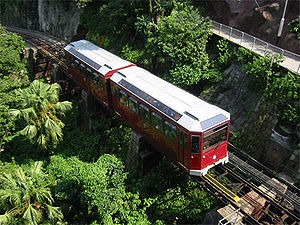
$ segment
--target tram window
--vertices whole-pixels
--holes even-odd
[[[162,132],[163,132],[163,128],[162,117],[156,113],[154,112],[152,112],[152,125],[158,130]]]
[[[86,72],[85,70],[86,74],[86,76],[91,80],[93,80],[93,77],[92,72],[90,68],[86,68]]]
[[[127,107],[128,107],[128,96],[124,91],[120,90],[119,93],[119,98],[121,103]]]
[[[191,149],[191,153],[195,154],[199,154],[200,152],[200,136],[192,136]]]
[[[144,119],[149,122],[150,122],[150,113],[148,107],[144,106],[146,105],[140,104],[139,107],[139,113],[143,119]]]
[[[80,70],[82,74],[86,75],[85,70],[85,66],[82,64],[80,64]]]
[[[96,85],[100,86],[100,82],[99,84],[100,80],[99,82],[100,78],[97,73],[94,72],[93,75],[93,81]]]
[[[133,112],[138,113],[138,104],[137,100],[132,97],[129,97],[129,107]]]
[[[73,61],[75,62],[75,67],[79,72],[80,69],[80,65],[78,64],[80,64],[78,60]]]
[[[203,143],[203,153],[204,153],[215,147],[216,147],[226,141],[227,139],[228,124],[227,123],[220,126],[205,132],[204,134]]]
[[[176,141],[177,139],[177,137],[176,126],[175,126],[171,123],[167,121],[165,121],[165,135],[172,139],[172,140]],[[180,140],[181,142],[182,144],[182,140]]]
[[[103,88],[104,86],[104,82],[103,78],[96,73],[94,71],[93,76],[93,82],[97,85]]]

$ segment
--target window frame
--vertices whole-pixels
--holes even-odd
[[[152,126],[161,132],[163,132],[163,120],[162,116],[161,116],[155,112],[151,112],[151,122]]]
[[[201,136],[199,135],[191,135],[191,154],[200,154],[201,150],[200,151],[201,144],[200,146],[201,142]],[[198,140],[196,144],[199,145],[195,147],[197,147],[196,151],[193,150],[195,149],[193,145],[194,144],[193,139],[195,138],[199,139]]]
[[[222,144],[228,140],[228,127],[229,125],[227,121],[226,123],[220,124],[213,128],[203,132],[203,143],[202,152],[203,154],[213,149]],[[211,140],[205,140],[205,138],[210,137],[210,136],[215,134],[223,130],[224,130],[226,135],[225,138],[225,140],[221,140],[217,142],[212,145],[209,142],[208,147],[205,147],[205,145],[206,141],[210,141]]]
[[[124,91],[120,89],[119,89],[118,93],[119,91],[119,102],[123,105],[127,107],[128,107],[128,94]],[[125,99],[125,101],[121,100],[124,99]],[[125,98],[122,98],[123,97]]]
[[[173,124],[170,122],[166,120],[164,122],[164,133],[167,137],[176,142],[177,140],[177,127]],[[174,135],[171,134],[173,133]],[[182,142],[181,140],[180,142]]]
[[[138,107],[139,107],[139,115],[146,121],[150,123],[151,123],[150,109],[146,106],[144,104],[140,103]],[[146,114],[143,114],[143,112],[145,112],[146,110]]]
[[[128,101],[128,105],[129,109],[132,109],[130,110],[138,114],[139,110],[138,109],[138,101],[134,98],[131,96],[129,96]],[[132,107],[134,104],[134,108]]]

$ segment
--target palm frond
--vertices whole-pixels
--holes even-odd
[[[37,161],[31,166],[30,171],[30,173],[33,174],[40,174],[43,170],[43,162],[41,161]]]
[[[40,220],[42,216],[41,212],[40,212],[37,210],[30,204],[26,210],[23,215],[23,219],[27,221],[28,223],[32,224],[37,225]]]
[[[55,104],[54,108],[56,109],[57,113],[63,116],[65,116],[65,113],[71,109],[72,109],[72,102],[66,101],[62,101],[64,102],[59,102]]]
[[[62,212],[60,211],[59,207],[55,207],[47,204],[47,206],[46,204],[47,208],[48,218],[53,221],[62,221],[64,217],[63,216]]]
[[[21,134],[28,137],[31,142],[33,142],[33,141],[35,138],[37,134],[37,127],[34,125],[27,125],[22,131],[21,129]]]
[[[20,118],[21,114],[21,110],[17,109],[10,109],[8,113],[8,115],[13,117]]]
[[[4,213],[6,214],[0,215],[0,224],[9,224],[10,218],[11,218],[9,214],[8,213]]]
[[[31,118],[32,119],[36,119],[37,118],[37,114],[35,109],[34,107],[31,107],[27,108],[21,110],[21,115],[25,120],[25,121],[29,122]]]
[[[1,189],[0,192],[0,197],[1,207],[5,209],[10,209],[12,205],[13,206],[18,206],[22,204],[21,192],[19,190],[6,188],[7,189]]]
[[[48,91],[49,95],[49,98],[48,98],[51,103],[57,103],[59,99],[59,94],[61,90],[61,88],[59,84],[55,83],[53,84],[52,84]]]
[[[42,148],[46,148],[46,144],[48,143],[49,139],[49,137],[48,137],[44,134],[43,133],[39,135],[37,139],[37,143],[38,145],[44,147]]]
[[[62,129],[64,126],[64,124],[59,120],[60,121],[55,121],[49,118],[49,119],[46,120],[45,124],[45,128],[47,131],[48,137],[49,135],[54,143],[55,143],[59,142],[62,138],[63,134]]]
[[[41,203],[42,202],[47,202],[51,205],[53,204],[54,200],[51,194],[51,192],[50,188],[46,187],[39,187],[34,189],[35,196],[34,196],[37,202]]]

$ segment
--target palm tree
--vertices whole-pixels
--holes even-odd
[[[52,222],[62,221],[63,215],[58,207],[51,206],[54,201],[49,187],[50,185],[49,179],[47,179],[47,175],[43,172],[42,163],[39,161],[34,163],[31,167],[24,172],[22,168],[12,169],[10,171],[2,172],[0,175],[0,207],[7,212],[0,216],[0,224],[9,222],[12,218],[16,217],[26,224],[37,224],[47,218]],[[45,212],[47,212],[47,216],[45,216]]]
[[[59,143],[62,139],[63,134],[62,129],[64,127],[64,123],[59,119],[58,119],[57,115],[63,116],[72,107],[71,102],[66,101],[62,102],[59,102],[60,85],[56,83],[52,84],[43,83],[41,80],[34,80],[30,85],[30,86],[24,89],[20,89],[16,91],[16,94],[20,100],[18,103],[19,109],[14,109],[10,110],[9,114],[18,118],[21,119],[21,118],[25,120],[26,124],[25,128],[20,131],[21,134],[27,136],[29,140],[33,143],[35,143],[44,148],[47,148],[47,144],[51,143],[55,144]]]

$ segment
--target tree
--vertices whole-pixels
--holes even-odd
[[[51,157],[51,162],[47,169],[55,178],[60,180],[55,188],[56,197],[60,200],[67,203],[65,207],[66,209],[66,218],[69,217],[69,221],[73,223],[79,223],[89,224],[93,222],[103,224],[149,224],[145,210],[142,205],[138,194],[133,194],[125,191],[125,180],[127,175],[124,171],[124,167],[121,161],[114,156],[106,154],[100,157],[96,162],[91,163],[83,162],[75,157],[70,157],[66,159],[60,156],[55,156]]]
[[[8,116],[7,113],[10,107],[12,107],[15,99],[14,90],[28,83],[26,66],[26,62],[21,59],[21,54],[22,50],[25,46],[25,44],[21,37],[13,33],[8,32],[0,25],[0,86],[0,149],[14,136],[15,132],[15,127],[14,118]]]
[[[63,134],[62,130],[65,124],[56,116],[59,115],[64,116],[67,111],[71,108],[71,103],[67,101],[59,102],[59,93],[61,89],[58,83],[52,84],[46,84],[39,80],[36,80],[31,83],[29,87],[22,89],[18,89],[16,92],[16,96],[20,99],[17,103],[20,109],[11,109],[9,113],[10,115],[24,120],[26,126],[20,132],[21,134],[26,136],[32,143],[34,143],[43,148],[47,148],[47,145],[51,143],[54,144],[58,144],[62,140]]]
[[[42,162],[36,162],[30,167],[24,171],[21,167],[14,168],[0,172],[0,211],[5,210],[5,214],[0,215],[0,223],[8,223],[10,219],[16,217],[22,222],[29,224],[37,224],[47,219],[53,222],[62,221],[63,216],[59,208],[53,206],[54,201],[50,189],[51,182],[48,178],[48,175],[43,172]]]
[[[16,79],[14,80],[19,80],[27,75],[26,64],[21,58],[22,49],[25,47],[25,43],[20,36],[17,35],[13,33],[11,33],[5,30],[5,28],[0,25],[0,56],[1,54],[0,61],[0,78],[6,77],[10,77]]]
[[[187,4],[181,3],[176,3],[174,8],[169,16],[161,18],[159,24],[150,23],[147,27],[146,32],[148,37],[146,47],[148,50],[152,52],[154,68],[156,70],[160,73],[165,75],[170,74],[169,78],[173,83],[189,85],[194,84],[201,80],[210,78],[210,74],[207,72],[210,65],[208,55],[206,52],[206,44],[210,35],[212,35],[211,24],[208,19],[202,17],[200,11],[196,8]]]

